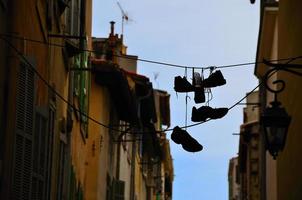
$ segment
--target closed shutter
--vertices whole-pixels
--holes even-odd
[[[16,131],[14,149],[13,189],[12,194],[12,199],[22,199],[27,200],[31,199],[31,185],[32,161],[33,139],[33,121],[34,99],[34,72],[27,67],[23,64],[21,64],[19,73],[17,79],[17,88],[16,111]]]
[[[48,122],[47,118],[47,114],[45,110],[40,109],[36,109],[35,118],[35,124],[33,140],[33,161],[32,184],[32,198],[33,200],[38,199],[46,199],[45,189],[46,189],[47,185],[48,165],[47,167],[48,159],[47,161],[48,153],[48,138],[49,132],[47,126]]]

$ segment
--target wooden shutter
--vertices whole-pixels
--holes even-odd
[[[45,188],[46,190],[47,185],[48,165],[47,167],[48,161],[47,159],[48,155],[48,138],[49,132],[47,126],[48,125],[47,112],[45,109],[38,108],[36,109],[35,118],[35,126],[33,134],[33,161],[32,184],[32,199],[46,199]]]
[[[17,88],[16,111],[16,131],[14,149],[14,159],[13,180],[13,184],[12,199],[22,199],[27,200],[31,199],[31,179],[32,167],[33,133],[33,122],[34,100],[34,73],[29,67],[24,64],[21,64],[19,73],[17,79]]]

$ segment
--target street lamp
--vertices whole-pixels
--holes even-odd
[[[264,59],[263,63],[271,67],[264,76],[265,88],[269,91],[273,93],[275,98],[273,102],[269,103],[272,105],[270,107],[266,107],[261,117],[261,122],[264,129],[266,148],[275,160],[279,151],[283,150],[286,140],[288,128],[291,121],[291,117],[286,112],[285,108],[280,107],[281,103],[277,99],[277,94],[283,91],[285,87],[285,80],[277,80],[273,81],[273,84],[280,84],[278,89],[274,89],[269,86],[267,82],[271,75],[277,71],[285,71],[291,73],[295,75],[302,76],[302,73],[292,69],[302,69],[302,64],[289,64],[289,62],[284,64],[275,64],[265,60]]]
[[[272,103],[271,101],[271,107],[266,107],[262,116],[261,117],[261,121],[264,129],[266,144],[266,148],[273,157],[275,160],[277,156],[279,151],[282,151],[285,145],[286,138],[288,129],[289,126],[291,121],[291,117],[289,116],[284,108],[280,107],[281,103],[277,101],[273,101]]]

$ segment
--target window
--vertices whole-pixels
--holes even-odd
[[[23,63],[21,63],[18,73],[17,78],[17,85],[16,114],[16,127],[14,148],[13,189],[11,193],[11,199],[31,199],[32,168],[33,146],[33,130],[34,108],[34,72],[30,68],[30,67]]]
[[[81,0],[71,0],[67,3],[69,3],[69,7],[65,9],[65,33],[72,35],[79,36],[80,34],[80,20],[81,4]],[[61,1],[63,0],[58,0]]]
[[[31,67],[21,62],[17,77],[17,88],[16,111],[16,129],[14,148],[14,153],[13,186],[13,190],[11,194],[12,199],[49,199],[49,192],[50,182],[49,182],[51,161],[49,158],[49,154],[53,150],[49,148],[52,146],[52,140],[50,140],[50,132],[48,128],[48,112],[46,108],[38,107],[34,108],[35,86],[35,75]]]
[[[35,119],[35,126],[33,134],[33,161],[32,184],[32,193],[31,198],[34,199],[46,199],[46,192],[48,188],[47,179],[48,181],[48,173],[49,173],[48,169],[49,160],[47,159],[48,157],[48,147],[49,132],[47,127],[48,121],[47,116],[47,112],[46,112],[40,108],[36,108]]]
[[[74,94],[75,98],[77,98],[78,105],[77,109],[78,109],[82,112],[78,114],[81,125],[81,133],[83,134],[83,138],[87,138],[88,136],[88,119],[87,117],[89,109],[89,103],[90,79],[90,74],[88,71],[80,70],[76,70],[74,73]],[[74,68],[88,68],[88,54],[89,53],[85,52],[74,57]]]

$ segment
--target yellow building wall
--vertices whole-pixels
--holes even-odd
[[[284,149],[277,158],[277,177],[278,181],[277,185],[278,195],[278,200],[291,200],[302,199],[302,159],[301,152],[302,148],[301,144],[302,138],[302,128],[301,124],[302,120],[301,104],[302,100],[302,94],[301,90],[302,82],[302,78],[298,76],[286,72],[278,73],[278,78],[286,80],[286,89],[279,95],[282,102],[287,111],[292,118],[291,124],[288,132],[286,144]],[[278,57],[281,58],[293,57],[302,55],[302,23],[301,25],[302,14],[301,10],[302,6],[302,0],[289,0],[287,1],[283,0],[279,2],[279,36],[278,47],[279,45]],[[302,60],[300,59],[292,62],[302,64]]]
[[[73,133],[72,142],[72,161],[75,171],[77,180],[83,187],[84,195],[84,199],[91,200],[101,200],[106,199],[106,182],[108,167],[107,163],[108,157],[109,134],[108,129],[90,120],[89,119],[88,130],[88,138],[85,137],[80,131],[79,123],[76,123],[74,127],[75,132]],[[90,93],[89,104],[89,116],[94,119],[106,125],[109,125],[110,103],[109,98],[109,94],[106,88],[98,86],[94,81],[94,76],[92,75]]]
[[[266,196],[267,200],[277,200],[277,162],[271,156],[267,150],[266,152],[266,169],[267,167],[266,174]],[[278,58],[278,13],[279,11],[277,9],[276,14],[276,20],[273,26],[272,45],[270,46],[272,46],[269,59],[272,60],[277,60]],[[270,92],[267,92],[266,101],[266,105],[269,106],[270,104],[274,99],[274,94]],[[278,79],[277,73],[273,75],[272,75],[271,79],[274,80]],[[276,85],[272,84],[272,81],[269,81],[269,86],[276,89]]]
[[[139,199],[145,199],[147,198],[146,183],[145,178],[143,176],[142,169],[142,165],[140,164],[141,160],[139,155],[137,153],[136,157],[135,162],[135,194],[138,200]]]

